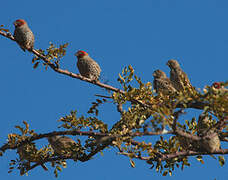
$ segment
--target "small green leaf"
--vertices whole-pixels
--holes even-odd
[[[222,167],[225,163],[225,161],[224,156],[218,156],[219,160],[220,167],[221,165]]]
[[[130,159],[130,163],[133,168],[135,168],[135,162],[134,161]]]

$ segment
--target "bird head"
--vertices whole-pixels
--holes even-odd
[[[78,56],[76,57],[81,58],[85,56],[88,56],[88,53],[84,51],[80,50],[79,51],[78,50],[76,54],[75,52],[75,56]]]
[[[177,60],[172,59],[168,61],[167,64],[170,68],[179,68],[180,66]]]
[[[216,89],[220,89],[222,87],[221,82],[215,82],[212,84],[212,88],[213,87]]]
[[[19,27],[23,25],[27,24],[25,20],[21,19],[19,19],[17,20],[13,23],[15,27]]]
[[[162,71],[158,69],[159,70],[155,70],[153,73],[154,78],[159,78],[164,77],[165,79],[166,75],[165,72]]]

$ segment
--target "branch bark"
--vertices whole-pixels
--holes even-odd
[[[32,53],[40,58],[46,63],[48,64],[51,69],[58,73],[63,74],[72,78],[75,78],[98,86],[114,92],[118,92],[124,94],[124,91],[120,89],[114,87],[100,82],[101,81],[94,81],[85,77],[81,76],[80,74],[76,74],[67,70],[61,69],[51,62],[44,56],[34,49],[30,52]],[[187,108],[189,108],[202,109],[206,106],[208,106],[208,104],[203,102],[190,102],[188,103],[187,104]],[[12,41],[16,41],[15,40],[12,34],[8,32],[8,33],[1,31],[0,30],[0,35],[1,35],[12,40]],[[140,102],[137,100],[134,99],[130,100],[134,103],[137,103],[145,107],[150,108],[150,105]],[[178,103],[177,108],[186,108],[183,104],[179,104]]]

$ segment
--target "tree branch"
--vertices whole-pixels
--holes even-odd
[[[84,77],[79,74],[77,74],[67,71],[69,70],[64,70],[59,68],[54,64],[47,59],[44,55],[40,54],[37,50],[33,49],[31,52],[35,55],[40,58],[46,63],[48,64],[50,68],[54,70],[55,72],[66,75],[70,77],[74,78],[91,83],[103,88],[116,92],[124,93],[125,92],[121,90],[113,87],[109,85],[101,83],[102,82],[92,80],[88,78]],[[1,35],[14,41],[16,41],[15,40],[11,33],[7,33],[0,31],[0,35]]]
[[[34,135],[20,142],[13,145],[6,143],[2,146],[0,147],[0,151],[5,151],[8,149],[16,149],[21,146],[27,143],[29,143],[36,140],[53,136],[60,135],[76,135],[85,136],[102,137],[109,136],[115,139],[116,138],[127,136],[133,136],[131,137],[140,136],[146,136],[161,135],[165,133],[163,131],[153,132],[137,132],[125,135],[111,135],[107,133],[103,133],[88,131],[70,130],[72,131],[55,131],[48,133]],[[172,131],[169,131],[164,134],[172,134]]]
[[[167,154],[163,153],[159,153],[158,157],[153,158],[149,157],[144,157],[136,155],[133,156],[132,154],[126,152],[122,152],[118,153],[126,156],[129,156],[138,159],[142,160],[159,161],[157,160],[161,161],[165,161],[175,158],[180,157],[191,156],[202,155],[206,155],[223,154],[228,154],[228,149],[222,149],[215,151],[212,153],[208,152],[204,152],[188,151],[182,151],[174,153]]]
[[[35,55],[40,58],[46,63],[48,64],[51,69],[58,73],[66,75],[70,77],[78,79],[93,84],[111,91],[118,92],[124,94],[124,91],[109,85],[101,83],[100,81],[95,81],[82,76],[80,74],[76,74],[71,72],[67,70],[64,70],[59,68],[54,64],[48,60],[45,56],[41,54],[37,51],[34,48],[31,52]],[[208,106],[208,103],[200,102],[190,102],[188,103],[187,104],[187,108],[189,108],[202,109],[206,106]],[[12,34],[8,32],[8,33],[1,31],[0,30],[0,35],[1,35],[12,40],[12,41],[16,41],[15,40]],[[145,107],[150,108],[150,106],[137,100],[133,99],[134,100],[130,100],[134,103],[137,103]],[[179,104],[178,103],[177,108],[186,108],[183,104]]]

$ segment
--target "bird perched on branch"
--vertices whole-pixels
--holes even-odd
[[[176,92],[176,90],[173,86],[170,80],[166,75],[165,72],[164,72],[160,70],[155,70],[153,73],[154,80],[153,83],[154,88],[156,92],[157,93],[161,93],[167,95],[169,95]]]
[[[31,51],[33,49],[34,45],[34,37],[33,33],[29,27],[28,26],[28,25],[25,20],[21,19],[16,20],[14,23],[13,23],[15,27],[14,36],[15,40],[24,52],[27,48],[28,51]]]
[[[77,143],[72,139],[66,136],[60,136],[56,135],[58,136],[52,136],[47,138],[48,140],[48,141],[56,154],[61,156],[70,157],[74,157],[72,156],[76,155],[76,151],[79,147],[78,143]]]
[[[167,63],[168,67],[169,65],[170,71],[170,79],[172,83],[176,90],[181,91],[183,91],[187,89],[189,90],[189,89],[193,90],[195,88],[193,88],[187,75],[181,68],[179,64],[176,60],[169,60]]]
[[[206,139],[202,139],[200,142],[199,146],[201,150],[209,152],[213,152],[219,150],[220,148],[220,140],[215,128],[210,124],[210,120],[208,116],[209,115],[203,114],[202,113],[199,117],[197,127],[197,135],[201,137],[202,138],[206,136],[208,136]]]
[[[87,52],[80,50],[74,55],[78,57],[77,66],[81,75],[93,80],[97,81],[99,79],[101,71],[100,67],[97,62],[92,59],[88,54]]]
[[[42,158],[40,154],[38,154],[38,151],[34,143],[29,143],[31,144],[25,144],[19,147],[18,146],[17,152],[19,155],[21,161],[26,160],[29,164],[30,167],[30,162],[36,162],[38,163],[42,161]],[[48,170],[46,166],[43,164],[39,164],[41,165],[43,169],[47,171]]]
[[[216,90],[222,93],[228,93],[228,89],[224,87],[223,83],[221,82],[216,82],[212,84],[212,87]]]
[[[213,94],[219,95],[219,99],[222,99],[223,101],[223,103],[225,106],[228,105],[228,89],[226,88],[225,87],[223,82],[216,82],[212,84],[211,89]],[[226,107],[226,112],[228,112],[228,110]]]

